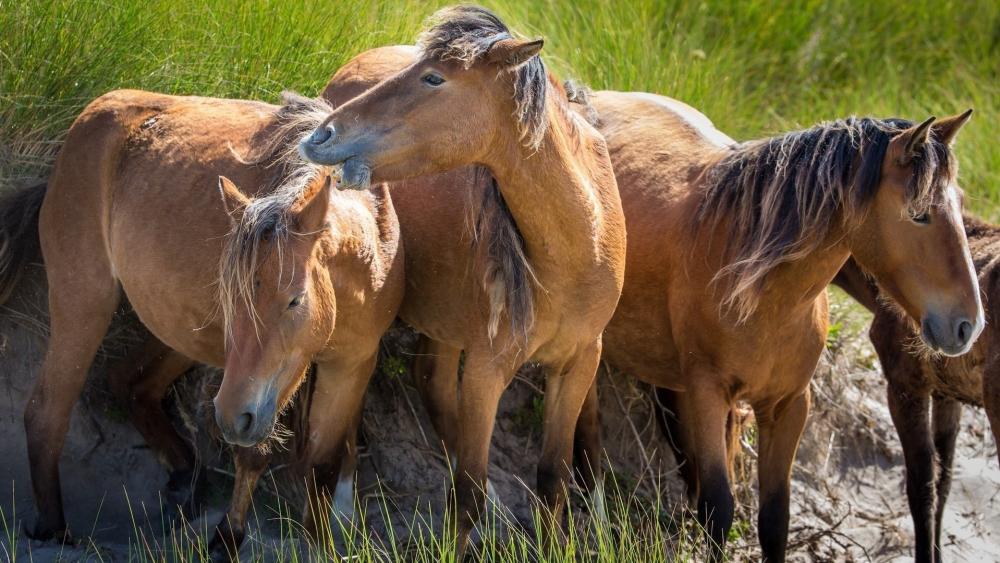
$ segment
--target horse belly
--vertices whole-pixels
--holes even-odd
[[[224,342],[220,320],[216,317],[219,312],[203,299],[162,299],[156,296],[156,291],[150,291],[150,286],[142,283],[128,285],[123,281],[123,289],[139,319],[150,332],[172,349],[195,361],[219,367],[224,366]],[[174,287],[175,291],[164,291],[162,295],[180,294]],[[169,289],[161,285],[161,289]],[[134,287],[137,291],[129,291]]]
[[[197,199],[190,194],[162,193],[151,185],[141,193],[136,189],[127,195],[120,192],[111,226],[111,252],[115,273],[130,303],[144,325],[158,338],[171,348],[198,362],[221,366],[224,359],[224,344],[217,292],[217,274],[222,238],[225,234],[225,217],[221,222],[197,216]],[[165,209],[161,203],[170,197],[188,196],[184,211]]]
[[[604,350],[603,357],[616,369],[633,376],[646,383],[679,391],[684,390],[676,349],[668,325],[643,319],[641,315],[637,318],[620,309],[606,329],[604,336]]]

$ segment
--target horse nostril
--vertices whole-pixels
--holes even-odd
[[[967,343],[971,338],[973,334],[973,328],[972,323],[966,320],[962,320],[959,324],[957,328],[957,333],[958,341],[963,345]]]
[[[313,144],[320,145],[325,143],[331,139],[335,134],[335,130],[332,125],[326,125],[316,129],[310,137],[310,142]]]
[[[252,413],[247,412],[238,416],[235,422],[234,429],[237,433],[242,434],[246,433],[251,427],[255,418]]]

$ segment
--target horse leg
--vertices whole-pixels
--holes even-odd
[[[601,435],[598,390],[598,382],[596,376],[582,406],[580,415],[576,425],[574,436],[573,461],[576,474],[582,487],[590,497],[594,514],[603,521],[607,521],[603,477]]]
[[[308,441],[305,460],[308,496],[303,519],[304,528],[317,542],[327,536],[326,531],[338,535],[353,523],[355,511],[354,480],[357,463],[357,437],[362,417],[364,396],[376,363],[377,356],[373,356],[348,369],[328,364],[318,364],[314,389],[309,408]]]
[[[417,352],[413,366],[414,381],[433,425],[449,457],[455,455],[456,434],[458,427],[458,378],[461,350],[420,335]]]
[[[984,370],[983,379],[983,397],[984,407],[987,414],[996,444],[1000,445],[1000,359],[987,363]],[[1000,449],[998,449],[998,455],[1000,455]]]
[[[220,562],[235,561],[240,547],[245,537],[247,514],[252,504],[254,491],[261,476],[270,462],[270,455],[262,452],[258,447],[245,448],[241,447],[236,449],[234,458],[235,472],[234,487],[229,509],[217,526],[212,540],[209,545],[209,551],[213,561]]]
[[[51,330],[47,353],[39,376],[25,409],[24,420],[34,496],[39,516],[29,535],[36,539],[68,539],[62,501],[59,462],[74,405],[82,392],[89,369],[120,301],[120,287],[111,275],[109,266],[93,256],[87,256],[88,264],[60,264],[57,255],[45,247],[50,276],[49,301]]]
[[[681,398],[677,392],[663,388],[656,388],[655,390],[659,413],[657,419],[673,453],[681,476],[685,484],[689,503],[695,507],[699,492],[697,476],[696,463],[685,441],[686,437],[677,415],[679,407],[678,402]]]
[[[699,523],[708,536],[711,561],[716,562],[723,560],[725,542],[732,524],[734,509],[734,502],[730,486],[726,447],[727,419],[731,404],[723,390],[711,384],[712,373],[692,369],[687,375],[692,384],[686,393],[678,396],[677,414],[686,434],[685,440],[689,443],[695,460],[698,489],[697,510]]]
[[[801,394],[782,401],[775,408],[756,411],[759,432],[758,465],[760,507],[758,517],[758,533],[764,561],[782,563],[785,559],[789,522],[790,479],[795,455],[803,431],[810,406],[810,396],[808,388]]]
[[[515,372],[514,368],[498,365],[504,360],[494,359],[494,353],[487,347],[481,351],[467,350],[465,370],[462,379],[458,413],[460,422],[456,443],[457,465],[454,477],[454,503],[456,523],[456,547],[457,561],[462,561],[468,547],[470,535],[486,505],[489,449],[499,401],[503,392],[512,380]]]
[[[143,376],[145,371],[167,353],[171,350],[157,338],[150,334],[144,343],[132,348],[123,359],[114,362],[107,368],[107,374],[109,387],[118,402],[125,408],[129,408],[133,397],[131,392],[133,387]]]
[[[197,468],[194,454],[187,442],[177,433],[163,407],[163,401],[171,385],[194,365],[193,361],[174,351],[151,335],[149,340],[123,363],[109,373],[110,384],[121,402],[127,407],[130,420],[169,472],[166,497],[169,512],[177,510],[190,516],[196,513],[205,476]]]
[[[585,345],[565,366],[561,366],[547,374],[544,402],[543,437],[542,450],[537,472],[537,485],[540,496],[551,518],[551,531],[555,533],[561,526],[567,491],[566,487],[572,474],[574,435],[583,407],[592,391],[594,404],[596,404],[596,374],[601,355],[602,341],[598,339]]]
[[[942,561],[941,541],[942,523],[945,505],[950,491],[954,456],[961,418],[962,406],[960,402],[951,398],[935,397],[932,403],[932,421],[935,450],[937,454],[939,471],[936,486],[935,534],[934,541],[935,561]]]
[[[934,448],[928,410],[930,399],[927,393],[913,390],[900,383],[895,383],[898,379],[890,377],[888,388],[888,406],[902,446],[905,464],[906,491],[915,529],[915,560],[919,563],[934,563],[933,549],[935,501]],[[887,374],[890,367],[886,366]]]

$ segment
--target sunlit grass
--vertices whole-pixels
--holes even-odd
[[[546,37],[545,56],[560,75],[577,77],[598,89],[644,90],[675,96],[704,111],[718,126],[739,139],[760,136],[851,114],[923,118],[930,114],[944,116],[975,106],[978,112],[959,141],[963,179],[972,209],[997,219],[1000,206],[1000,150],[995,130],[1000,110],[1000,4],[991,0],[887,2],[837,0],[720,2],[564,0],[485,1],[520,32]],[[174,93],[275,100],[284,88],[315,95],[340,64],[363,49],[386,44],[412,42],[424,19],[444,2],[403,0],[286,1],[166,0],[133,1],[71,0],[32,2],[0,0],[0,145],[0,187],[31,176],[43,176],[64,131],[87,101],[114,88],[139,88]]]
[[[528,522],[519,521],[509,510],[494,500],[477,528],[472,550],[476,560],[501,563],[590,561],[606,563],[660,563],[688,561],[699,556],[703,546],[697,525],[688,513],[662,505],[663,495],[646,496],[635,489],[623,489],[610,475],[607,481],[607,519],[597,518],[591,502],[578,493],[566,511],[565,524],[559,532],[551,532],[549,515],[536,503]],[[319,539],[309,538],[296,518],[297,509],[282,498],[251,509],[257,518],[277,525],[278,533],[264,534],[252,526],[236,560],[241,561],[271,561],[277,563],[323,562],[333,560],[372,563],[399,561],[418,563],[456,562],[451,509],[437,513],[427,501],[407,514],[378,485],[379,493],[360,500],[361,508],[355,521],[327,518],[320,524]],[[124,492],[132,518],[127,552],[113,551],[88,538],[79,539],[79,546],[62,548],[59,557],[66,560],[127,561],[141,563],[163,563],[212,561],[208,543],[215,522],[202,518],[194,522],[183,520],[158,528],[150,522],[160,522],[162,514],[149,514],[149,507],[132,503]],[[0,551],[7,561],[16,562],[19,525],[14,506],[0,507]],[[22,554],[27,542],[21,538]]]

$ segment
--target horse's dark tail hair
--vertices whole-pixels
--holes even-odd
[[[5,303],[14,291],[28,265],[41,259],[38,225],[39,212],[47,189],[47,184],[43,183],[27,188],[9,190],[0,195],[0,304]]]

